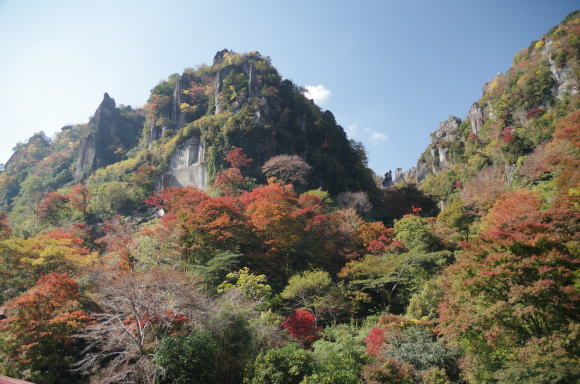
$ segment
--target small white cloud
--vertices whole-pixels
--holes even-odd
[[[374,142],[383,142],[387,141],[387,137],[385,134],[378,132],[373,132],[371,135],[371,140]]]
[[[359,133],[360,130],[357,124],[351,124],[346,126],[345,130],[348,136],[348,137],[352,138],[356,137]]]
[[[329,99],[331,95],[331,91],[324,86],[320,84],[318,85],[306,85],[304,88],[306,89],[305,96],[308,98],[313,100],[316,104],[320,104],[325,103]]]

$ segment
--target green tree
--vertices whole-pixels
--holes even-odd
[[[394,221],[394,228],[396,239],[401,241],[411,250],[419,252],[438,251],[440,246],[439,240],[433,233],[430,228],[429,224],[426,219],[415,215],[407,215],[402,218]]]
[[[444,292],[441,286],[441,277],[435,277],[425,282],[418,291],[411,296],[406,312],[407,316],[417,319],[427,319],[431,320],[437,318],[437,310],[439,305],[442,301],[444,296]]]
[[[364,352],[364,345],[352,328],[346,325],[339,325],[339,326],[327,328],[324,332],[324,338],[318,341],[313,344],[313,356],[315,361],[313,374],[306,377],[301,384],[359,384],[362,367],[368,361],[368,357]]]
[[[214,382],[216,369],[216,360],[217,344],[214,338],[209,332],[202,330],[197,330],[186,336],[165,337],[158,346],[155,352],[155,360],[162,370],[162,383],[181,384],[204,384]]]
[[[339,277],[343,280],[350,297],[366,297],[371,299],[366,308],[371,311],[381,311],[385,310],[395,313],[403,313],[412,294],[418,291],[422,284],[436,274],[441,272],[443,268],[453,262],[454,258],[450,251],[440,251],[442,252],[427,253],[411,252],[399,255],[367,255],[362,259],[349,262],[339,273]]]
[[[317,270],[313,271],[306,271],[302,273],[294,275],[290,278],[288,284],[284,289],[280,295],[283,299],[291,301],[312,311],[317,318],[334,322],[342,315],[348,311],[346,300],[338,288],[332,281],[329,273],[325,271]]]
[[[267,299],[271,293],[271,288],[266,282],[266,275],[256,275],[250,272],[249,268],[245,267],[237,271],[232,272],[226,275],[227,280],[221,283],[218,287],[218,292],[226,292],[232,289],[237,289],[245,295],[248,299],[257,300]]]
[[[292,343],[283,347],[269,350],[265,353],[262,353],[256,358],[254,375],[250,382],[252,384],[297,384],[301,383],[303,378],[312,373],[313,365],[313,360],[312,353],[299,347],[297,344]]]
[[[454,229],[460,233],[465,241],[469,241],[469,230],[470,226],[473,221],[473,217],[465,208],[462,201],[459,198],[450,203],[441,211],[437,217],[438,222],[442,223],[448,227]]]

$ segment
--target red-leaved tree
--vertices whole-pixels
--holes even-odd
[[[9,237],[11,233],[11,228],[8,222],[8,218],[5,212],[0,212],[0,240],[5,239]]]
[[[80,212],[84,215],[86,215],[90,198],[90,192],[88,188],[83,185],[79,184],[72,187],[70,191],[67,195],[69,200],[72,207]]]
[[[318,332],[322,329],[316,325],[316,318],[311,312],[305,309],[297,309],[284,320],[282,327],[287,330],[290,335],[302,343],[305,347],[309,347],[315,340],[319,338]]]

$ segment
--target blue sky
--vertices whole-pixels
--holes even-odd
[[[429,133],[450,115],[465,116],[471,103],[480,97],[482,85],[497,73],[508,69],[513,55],[559,22],[579,5],[575,0],[402,1],[360,1],[320,0],[296,1],[252,0],[158,1],[138,0],[60,1],[0,0],[0,163],[7,160],[15,144],[42,130],[51,135],[66,124],[87,122],[106,91],[120,104],[139,106],[145,103],[150,89],[160,80],[185,68],[211,62],[216,51],[226,48],[241,52],[257,50],[270,58],[281,74],[301,86],[313,86],[313,94],[326,97],[318,101],[322,108],[331,110],[350,136],[364,143],[369,154],[371,168],[381,174],[390,169],[412,166],[429,141]]]

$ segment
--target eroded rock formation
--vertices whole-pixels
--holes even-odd
[[[471,126],[471,130],[473,134],[477,135],[481,128],[485,122],[485,118],[484,111],[483,107],[476,102],[471,106],[467,116]]]
[[[208,171],[204,160],[205,154],[205,150],[203,142],[198,134],[194,134],[178,145],[175,151],[171,156],[169,160],[169,168],[162,176],[161,184],[163,188],[170,187],[194,186],[204,190],[208,185]]]
[[[116,105],[114,100],[106,92],[102,101],[84,132],[79,147],[77,164],[74,174],[75,181],[79,182],[91,174],[94,170],[121,160],[129,149],[137,144],[144,120],[140,114],[136,113],[128,107],[121,111]]]

